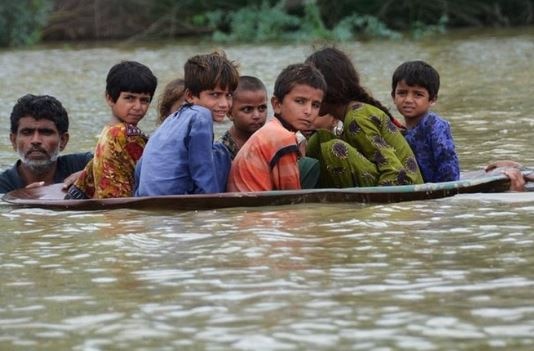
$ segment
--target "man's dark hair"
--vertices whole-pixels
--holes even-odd
[[[24,117],[31,117],[37,120],[44,119],[52,121],[55,125],[60,135],[68,132],[69,122],[67,112],[59,100],[51,96],[46,95],[36,96],[38,95],[27,94],[18,99],[17,103],[14,106],[10,116],[11,129],[11,133],[15,134],[17,133],[20,119]]]
[[[415,85],[423,87],[428,91],[430,100],[435,100],[437,97],[440,85],[440,77],[438,72],[429,64],[423,61],[408,61],[400,65],[394,72],[392,79],[392,96],[393,96],[397,85],[400,81],[404,81],[409,86],[415,86]]]
[[[149,68],[143,64],[135,61],[122,61],[111,68],[108,73],[106,80],[106,92],[111,98],[113,102],[116,102],[121,92],[142,93],[150,94],[151,100],[157,87],[157,79]]]

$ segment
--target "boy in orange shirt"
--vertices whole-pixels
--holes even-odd
[[[303,156],[299,150],[299,144],[303,137],[299,138],[297,132],[309,129],[313,120],[317,117],[326,88],[326,83],[321,73],[311,65],[305,64],[294,64],[285,68],[276,79],[273,95],[271,101],[274,112],[274,118],[253,134],[238,152],[232,164],[229,176],[227,190],[235,192],[279,190],[301,189],[298,159]]]

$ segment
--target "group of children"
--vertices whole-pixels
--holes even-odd
[[[261,80],[251,76],[239,76],[237,65],[220,52],[193,56],[185,62],[183,79],[172,80],[166,87],[159,101],[158,127],[148,139],[136,125],[147,112],[156,88],[157,80],[148,67],[138,62],[124,61],[110,68],[106,82],[106,100],[111,109],[111,121],[103,129],[94,152],[94,156],[68,191],[66,197],[73,199],[117,197],[300,189],[304,187],[344,187],[412,184],[458,180],[459,166],[448,122],[429,110],[438,97],[439,75],[434,68],[422,61],[410,61],[399,66],[393,75],[391,95],[398,110],[404,117],[406,126],[397,121],[387,109],[360,85],[358,73],[347,55],[337,48],[329,47],[314,52],[304,62],[287,66],[277,77],[271,99],[274,117],[267,122],[268,92]],[[222,122],[227,116],[233,124],[222,137],[215,141],[213,122]]]

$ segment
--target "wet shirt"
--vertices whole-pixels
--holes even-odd
[[[288,130],[276,119],[272,119],[251,136],[238,152],[232,164],[229,177],[227,190],[234,192],[300,189],[300,176],[297,162],[299,154],[295,133]]]
[[[137,184],[136,196],[146,196],[192,194],[224,192],[231,162],[229,153],[225,146],[219,143],[214,143],[213,123],[211,111],[199,105],[184,105],[180,110],[168,117],[163,122],[150,138],[145,148],[142,160],[136,172]]]
[[[425,182],[441,182],[458,180],[460,176],[460,170],[459,163],[449,123],[433,112],[429,112],[426,116],[422,118],[414,128],[407,129],[405,133],[405,137],[415,155]]]
[[[54,177],[54,183],[61,183],[69,176],[74,173],[82,170],[85,166],[93,157],[92,153],[89,152],[85,153],[77,153],[59,156],[57,160],[57,165]],[[6,193],[10,191],[22,188],[28,185],[24,183],[23,178],[18,174],[17,167],[21,164],[19,159],[14,166],[0,174],[0,193]]]

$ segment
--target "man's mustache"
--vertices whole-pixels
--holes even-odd
[[[35,152],[39,152],[44,154],[48,156],[49,156],[48,152],[45,149],[37,147],[34,147],[25,154],[26,157],[30,155],[31,153]]]

